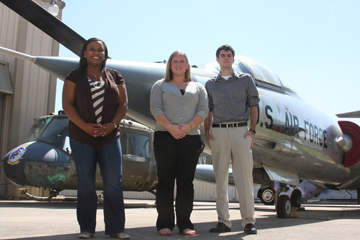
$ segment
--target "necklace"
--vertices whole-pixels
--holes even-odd
[[[97,77],[98,76],[93,73],[87,68],[87,72],[88,71],[94,76],[95,76],[96,79]],[[101,74],[101,72],[98,73]]]

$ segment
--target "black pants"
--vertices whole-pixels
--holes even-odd
[[[175,205],[176,211],[176,221],[180,234],[185,228],[194,229],[194,226],[190,220],[190,216],[193,209],[193,202],[194,194],[193,183],[195,171],[199,156],[198,150],[201,145],[201,139],[199,135],[188,135],[181,139],[176,139],[168,132],[156,131],[154,137],[154,151],[157,164],[158,184],[156,192],[156,204],[158,215],[158,217],[156,225],[158,230],[165,228],[173,229],[175,225],[175,220],[173,203],[174,199],[174,186],[175,178],[177,187],[176,192],[176,201]]]

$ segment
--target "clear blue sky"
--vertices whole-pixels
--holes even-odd
[[[221,44],[230,44],[235,50],[237,55],[243,55],[254,59],[272,69],[285,84],[297,92],[304,101],[330,116],[340,113],[360,110],[360,78],[358,72],[360,68],[360,0],[305,0],[299,1],[279,0],[255,0],[251,1],[233,0],[185,0],[181,1],[153,0],[120,1],[114,0],[101,1],[97,0],[77,1],[65,0],[65,6],[62,21],[86,39],[96,37],[103,39],[108,47],[110,56],[115,59],[149,62],[166,60],[173,51],[180,49],[186,52],[191,65],[215,60],[215,51]],[[57,90],[56,111],[62,108],[61,103],[62,81],[58,81]],[[61,45],[60,57],[76,57]],[[360,119],[347,119],[355,122],[360,126]]]

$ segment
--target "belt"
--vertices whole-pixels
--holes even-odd
[[[212,127],[228,128],[232,128],[237,127],[247,126],[247,122],[241,122],[237,123],[232,123],[224,124],[226,123],[222,124],[212,124]]]

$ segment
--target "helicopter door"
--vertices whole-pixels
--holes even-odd
[[[146,184],[151,176],[150,161],[150,154],[152,143],[152,137],[151,132],[142,129],[126,128],[122,128],[120,137],[122,149],[123,163],[123,178],[124,190],[141,190],[142,186]]]

